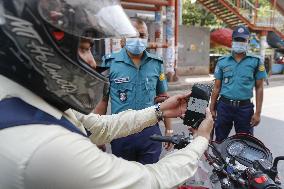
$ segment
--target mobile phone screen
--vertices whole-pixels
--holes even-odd
[[[197,127],[200,125],[197,125],[199,121],[203,120],[205,118],[206,110],[207,106],[208,108],[211,92],[212,87],[208,85],[200,84],[195,84],[192,88],[192,92],[189,99],[186,114],[185,112],[184,123],[185,125],[193,127]]]
[[[190,97],[188,104],[188,108],[187,109],[193,112],[198,112],[196,113],[204,114],[206,113],[206,109],[208,106],[208,101],[203,99],[193,98],[195,97]]]

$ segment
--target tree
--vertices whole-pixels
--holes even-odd
[[[220,25],[220,24],[216,18],[216,16],[208,11],[199,4],[198,3],[192,4],[191,3],[189,0],[185,0],[183,3],[183,9],[182,13],[183,17],[183,24],[186,25],[196,25],[205,26]]]

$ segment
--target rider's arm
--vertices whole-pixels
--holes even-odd
[[[36,182],[42,187],[49,186],[56,189],[63,188],[75,189],[80,188],[98,188],[102,189],[111,188],[152,189],[163,189],[172,188],[178,184],[180,184],[193,175],[197,169],[198,161],[208,145],[208,140],[203,137],[198,137],[189,145],[185,148],[169,155],[165,157],[156,164],[150,164],[145,166],[137,162],[131,162],[118,158],[113,155],[101,152],[98,148],[87,139],[79,135],[67,131],[59,137],[53,137],[52,141],[44,144],[34,153],[32,159],[25,168],[27,179],[31,179],[33,184]]]
[[[155,111],[153,107],[150,107],[145,109],[137,111],[129,110],[122,112],[118,114],[108,115],[101,115],[94,114],[84,115],[78,112],[74,112],[77,118],[84,126],[88,130],[93,134],[90,137],[91,141],[96,144],[99,145],[103,144],[108,143],[114,139],[127,136],[131,134],[136,133],[141,131],[145,128],[149,126],[154,125],[157,121]]]

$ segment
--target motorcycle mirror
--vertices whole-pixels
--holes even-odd
[[[273,178],[274,181],[278,173],[278,168],[277,170],[278,163],[279,161],[283,161],[284,160],[284,156],[279,156],[278,158],[277,156],[274,160],[272,168],[270,170],[272,174]]]
[[[280,161],[284,161],[284,156],[278,156],[280,157],[276,157],[274,160],[273,167],[271,168],[276,168],[277,170],[278,162]]]

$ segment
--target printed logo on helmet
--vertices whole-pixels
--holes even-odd
[[[244,31],[244,29],[243,28],[239,28],[238,31],[238,33],[243,33]]]

